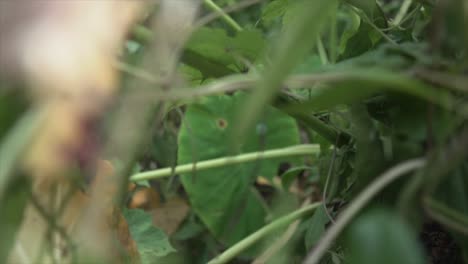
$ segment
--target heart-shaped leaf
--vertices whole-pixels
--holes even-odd
[[[230,244],[235,242],[261,227],[264,223],[265,213],[257,193],[253,188],[253,183],[259,175],[270,179],[276,175],[278,167],[281,162],[288,162],[295,166],[297,159],[271,159],[235,165],[182,175],[182,182],[188,194],[194,210],[213,234],[223,242]],[[299,136],[298,129],[294,120],[281,112],[271,107],[268,108],[264,117],[248,134],[248,138],[235,154],[229,147],[228,141],[235,125],[235,115],[237,109],[246,99],[246,94],[237,93],[232,96],[218,96],[206,98],[202,103],[188,107],[184,118],[179,137],[178,163],[183,164],[231,155],[291,146],[299,143]]]

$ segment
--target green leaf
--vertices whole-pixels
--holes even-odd
[[[379,5],[378,5],[376,0],[346,0],[344,1],[362,10],[363,12],[363,16],[366,16],[370,21],[370,22],[375,24],[376,26],[384,28],[388,26],[387,24],[387,20],[385,17],[385,15]]]
[[[196,31],[187,44],[182,60],[187,64],[201,71],[205,78],[214,77],[219,77],[238,72],[238,64],[239,58],[243,58],[251,62],[255,61],[264,48],[265,43],[261,32],[256,30],[244,30],[238,33],[234,36],[228,36],[225,30],[218,28],[213,28],[203,27]]]
[[[374,17],[373,16],[374,10],[376,3],[376,1],[374,0],[345,0],[345,2],[347,2],[352,5],[360,9],[370,18]]]
[[[340,34],[339,49],[339,53],[342,54],[344,52],[347,45],[348,40],[354,36],[358,31],[360,27],[361,23],[361,20],[359,16],[354,12],[348,8],[348,9],[345,10],[344,15],[344,19],[345,25],[343,30]]]
[[[346,243],[349,253],[349,264],[373,264],[377,263],[384,264],[422,264],[426,263],[424,259],[423,252],[417,241],[416,234],[407,226],[403,220],[396,215],[383,209],[375,209],[365,213],[356,219],[351,225],[345,235]]]
[[[176,134],[169,129],[165,128],[161,128],[153,137],[153,144],[151,153],[153,160],[157,161],[159,167],[171,167],[176,165],[177,153],[176,155],[177,147],[177,139]]]
[[[252,189],[252,185],[257,176],[271,178],[276,175],[278,167],[281,162],[289,162],[293,165],[297,164],[296,159],[274,159],[229,166],[222,168],[182,175],[182,182],[190,199],[193,209],[211,232],[223,242],[231,244],[239,240],[262,226],[264,222],[265,213],[258,195]],[[200,104],[188,107],[182,125],[179,137],[178,163],[183,164],[231,155],[258,151],[295,145],[299,143],[298,129],[294,120],[281,112],[271,107],[267,108],[264,119],[257,123],[255,127],[249,131],[247,140],[235,154],[227,143],[230,134],[235,127],[235,114],[246,98],[246,94],[238,93],[232,96],[222,96],[208,97]]]
[[[386,164],[383,149],[383,145],[375,125],[368,112],[366,107],[362,104],[356,104],[351,106],[349,111],[352,125],[352,132],[355,138],[356,154],[354,169],[352,177],[356,181],[353,187],[353,192],[357,194],[362,190],[378,175],[382,172]]]
[[[308,226],[308,227],[305,234],[305,243],[306,249],[311,249],[318,242],[322,235],[325,231],[326,226],[325,225],[330,221],[325,210],[324,206],[320,206],[314,213],[314,214],[311,219],[307,222]]]
[[[291,1],[289,0],[274,0],[266,5],[265,7],[262,11],[262,19],[264,24],[267,25],[271,25],[273,21],[282,17],[285,13],[289,6]]]
[[[217,28],[202,27],[194,33],[187,44],[186,49],[196,52],[204,57],[218,62],[227,65],[233,62],[233,58],[227,53],[226,47],[229,43],[230,39],[227,35],[225,30]]]
[[[14,179],[8,186],[4,195],[0,200],[0,207],[2,216],[0,218],[0,233],[3,237],[0,241],[0,263],[7,263],[8,256],[10,255],[11,249],[14,245],[17,232],[21,225],[23,217],[24,210],[26,206],[27,202],[30,197],[29,193],[30,183],[28,178],[24,177],[24,175],[16,174]]]
[[[171,245],[167,237],[164,232],[153,225],[151,216],[142,210],[138,209],[133,209],[131,210],[124,210],[123,214],[128,223],[131,235],[135,241],[143,264],[156,263],[156,258],[168,255],[168,254],[176,251]]]
[[[361,23],[357,32],[357,33],[347,40],[346,47],[343,53],[340,57],[340,59],[344,59],[354,57],[362,54],[366,52],[374,46],[370,37],[370,32],[373,30],[371,26],[365,23]]]
[[[227,50],[234,55],[241,56],[248,60],[252,62],[256,61],[262,53],[265,47],[265,41],[261,31],[255,30],[247,30],[247,29],[237,33],[234,38],[230,40],[227,46]]]

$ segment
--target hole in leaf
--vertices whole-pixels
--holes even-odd
[[[221,129],[225,129],[227,127],[228,123],[225,119],[219,118],[217,121],[217,126]]]

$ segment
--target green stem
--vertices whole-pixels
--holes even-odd
[[[408,11],[412,3],[412,0],[404,0],[404,1],[399,10],[397,14],[392,23],[395,26],[399,26],[402,22]]]
[[[307,155],[314,154],[318,154],[320,150],[319,146],[314,144],[310,144],[308,145],[301,145],[290,147],[259,152],[248,153],[235,156],[225,157],[193,163],[181,165],[174,168],[165,168],[139,173],[130,177],[130,181],[134,182],[153,179],[168,177],[174,174],[188,173],[194,171],[198,171],[215,168],[236,164],[255,161],[261,159],[270,159],[282,157]]]
[[[466,236],[468,236],[468,219],[464,214],[460,213],[438,201],[437,201],[430,197],[425,197],[423,200],[423,204],[425,209],[429,216],[438,222],[454,231],[464,234]]]
[[[229,262],[229,261],[265,236],[279,229],[289,225],[295,221],[306,216],[311,214],[315,209],[323,204],[319,202],[304,207],[278,219],[265,226],[237,243],[207,263],[208,264],[221,264]]]
[[[318,263],[341,232],[365,205],[378,193],[389,184],[400,177],[416,169],[423,167],[425,164],[425,160],[421,158],[417,159],[409,160],[394,167],[388,170],[371,183],[367,188],[362,191],[340,215],[334,225],[331,226],[326,233],[320,240],[318,244],[308,256],[306,259],[305,264],[314,264]]]
[[[326,51],[324,47],[323,42],[320,36],[318,36],[317,39],[316,44],[320,59],[322,63],[322,65],[326,65],[329,64],[329,60]]]
[[[222,19],[230,26],[236,31],[241,31],[243,30],[241,26],[230,16],[220,7],[215,3],[211,0],[205,0],[203,1],[205,5],[206,6],[212,10],[219,13]]]
[[[322,121],[318,118],[312,115],[308,115],[300,113],[289,112],[286,108],[284,111],[290,115],[298,119],[303,126],[310,129],[314,131],[325,139],[331,143],[336,145],[338,147],[348,144],[351,139],[351,135],[343,131],[338,130],[328,125]],[[282,110],[284,109],[279,108]]]
[[[161,81],[156,78],[150,73],[138,67],[122,62],[118,61],[114,63],[114,67],[124,73],[126,73],[145,81],[149,83],[156,84],[161,84]]]
[[[339,46],[337,40],[337,21],[336,14],[334,11],[331,16],[330,24],[329,41],[329,52],[330,62],[334,64],[337,60],[337,54],[338,56],[337,47]]]

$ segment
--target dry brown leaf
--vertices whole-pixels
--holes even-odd
[[[160,206],[160,196],[154,189],[146,187],[144,187],[136,190],[133,194],[128,206],[128,208],[133,209],[137,208],[145,210],[151,210]]]
[[[189,211],[189,207],[186,202],[182,199],[178,197],[174,197],[163,204],[159,207],[151,211],[153,218],[153,224],[164,231],[169,236],[175,232],[183,221],[187,215]]]

